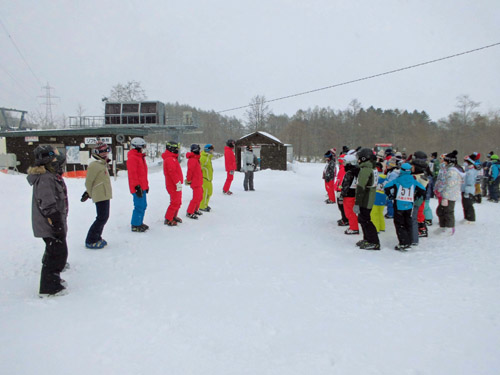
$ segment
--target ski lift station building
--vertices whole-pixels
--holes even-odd
[[[51,145],[58,149],[60,153],[66,155],[66,171],[69,175],[86,170],[93,148],[98,140],[105,142],[111,147],[112,157],[113,174],[120,170],[126,170],[126,161],[131,139],[135,137],[142,137],[158,131],[176,133],[196,129],[198,125],[191,112],[185,112],[176,118],[166,116],[164,103],[158,102],[129,102],[119,103],[115,102],[105,103],[105,116],[87,116],[69,117],[69,128],[63,129],[26,129],[21,121],[16,125],[0,123],[0,152],[6,156],[0,160],[8,160],[9,165],[1,166],[0,168],[14,168],[25,174],[33,162],[33,150],[39,145]]]

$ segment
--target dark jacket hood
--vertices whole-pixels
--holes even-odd
[[[29,168],[28,170],[28,174],[27,178],[28,182],[32,187],[40,177],[42,175],[46,173],[48,173],[44,165],[41,166],[34,166]]]

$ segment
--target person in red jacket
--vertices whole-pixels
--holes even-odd
[[[177,216],[182,203],[182,192],[183,176],[181,167],[178,159],[179,147],[179,143],[170,140],[166,145],[166,151],[162,154],[163,162],[163,168],[165,177],[166,189],[170,196],[170,204],[166,212],[164,225],[175,226],[183,221]]]
[[[146,143],[145,140],[139,137],[134,137],[131,142],[131,149],[127,154],[127,164],[129,187],[130,191],[133,196],[134,208],[131,223],[131,230],[134,232],[145,232],[150,227],[143,223],[144,216],[147,206],[147,199],[146,197],[149,191],[148,176],[148,169],[143,151],[146,147]]]
[[[226,144],[224,153],[225,161],[225,167],[227,174],[227,178],[225,183],[223,187],[223,193],[227,195],[232,195],[233,193],[229,190],[234,177],[234,173],[236,169],[236,161],[234,152],[235,140],[229,139]]]
[[[190,148],[191,152],[187,153],[186,158],[188,159],[187,166],[187,173],[185,181],[185,184],[190,186],[193,191],[193,196],[188,207],[187,212],[187,217],[194,219],[198,219],[198,216],[203,214],[199,209],[200,203],[203,197],[203,178],[200,161],[200,153],[201,149],[198,144],[192,144]]]
[[[341,194],[342,188],[342,184],[345,174],[345,169],[344,164],[345,152],[339,156],[338,160],[339,164],[339,169],[335,181],[333,188],[336,193],[337,197],[337,203],[339,210],[341,214],[341,218],[337,222],[338,226],[348,226],[349,222],[344,209],[344,203],[343,198]],[[344,145],[344,152],[346,147]]]

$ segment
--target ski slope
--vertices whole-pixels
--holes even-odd
[[[260,171],[255,174],[255,192],[242,191],[243,174],[236,173],[231,196],[221,194],[225,176],[223,159],[214,160],[214,194],[209,205],[213,208],[196,221],[184,217],[192,189],[183,187],[182,224],[175,228],[162,225],[168,202],[161,165],[150,165],[150,191],[145,221],[151,228],[147,233],[130,232],[132,204],[125,171],[113,182],[114,197],[111,203],[111,216],[103,235],[109,244],[104,250],[85,250],[84,239],[96,213],[93,203],[78,201],[84,190],[84,180],[67,180],[70,202],[68,243],[71,268],[63,274],[69,293],[63,297],[39,299],[38,290],[43,241],[32,236],[30,216],[31,190],[24,175],[0,175],[1,194],[0,311],[0,374],[121,374],[201,374],[206,375],[237,374],[328,374],[491,375],[500,373],[500,257],[496,220],[500,207],[487,201],[475,206],[478,220],[474,226],[458,223],[463,217],[460,203],[456,207],[457,231],[451,238],[434,234],[437,224],[429,228],[430,236],[406,254],[392,250],[397,241],[392,221],[386,221],[387,231],[380,234],[382,251],[363,251],[353,246],[360,236],[346,236],[336,222],[340,217],[336,205],[326,205],[322,176],[323,164],[296,164],[293,171]]]

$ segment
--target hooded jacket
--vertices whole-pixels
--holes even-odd
[[[466,167],[465,171],[465,175],[461,189],[462,192],[471,196],[475,196],[475,186],[478,173],[478,171],[475,167],[474,165],[470,165]]]
[[[437,189],[443,199],[446,199],[452,201],[456,201],[460,200],[461,196],[461,186],[465,175],[461,168],[453,164],[449,164],[444,166],[443,170],[443,178],[442,183]]]
[[[207,181],[212,182],[213,176],[213,172],[212,161],[213,154],[203,151],[201,152],[200,161],[201,167],[202,169],[203,179]]]
[[[336,169],[336,163],[334,159],[331,159],[326,165],[323,172],[323,180],[324,178],[326,182],[329,182],[335,179]]]
[[[391,181],[386,184],[384,190],[387,196],[395,197],[396,201],[396,206],[398,210],[403,211],[410,210],[413,208],[414,202],[416,196],[425,196],[425,187],[416,180],[411,174],[411,170],[406,170],[400,169],[400,175],[396,179]],[[413,196],[409,197],[403,193],[401,197],[397,194],[402,191],[407,190],[413,188]],[[402,199],[406,197],[411,199],[411,201]]]
[[[357,180],[357,177],[359,173],[359,167],[355,165],[349,164],[344,167],[345,174],[342,180],[341,191],[341,197],[348,197],[352,198],[355,197]]]
[[[378,174],[376,177],[374,174],[374,166],[372,161],[368,160],[361,163],[360,166],[360,171],[358,175],[358,180],[356,188],[356,197],[355,204],[363,208],[372,209],[375,199],[377,182],[378,182]]]
[[[87,174],[85,182],[86,190],[92,199],[94,203],[102,201],[109,200],[112,198],[112,188],[108,168],[107,161],[99,157],[94,156],[95,160],[90,164],[87,170]]]
[[[225,169],[227,172],[236,170],[236,160],[234,152],[232,147],[226,146],[225,146],[224,151],[225,165]]]
[[[258,162],[257,158],[252,151],[245,150],[242,157],[242,170],[245,172],[250,172],[255,170]]]
[[[138,184],[143,191],[149,189],[148,178],[148,168],[145,159],[145,154],[135,149],[131,149],[127,154],[127,163],[129,186],[130,191],[133,195],[135,192],[135,188]]]
[[[50,172],[43,166],[29,167],[27,179],[29,183],[33,188],[32,201],[32,225],[34,236],[38,238],[56,238],[53,234],[54,230],[48,219],[56,217],[62,221],[64,228],[64,233],[67,234],[67,222],[68,208],[67,189],[62,177],[54,173]]]
[[[182,170],[180,164],[178,160],[178,154],[166,150],[162,155],[163,161],[163,169],[165,177],[165,180],[167,191],[177,191],[177,183],[183,183],[183,177]]]
[[[187,165],[187,171],[186,180],[191,182],[191,187],[194,188],[198,187],[202,187],[203,181],[203,177],[201,168],[200,159],[201,155],[190,152],[185,155],[188,160]]]

